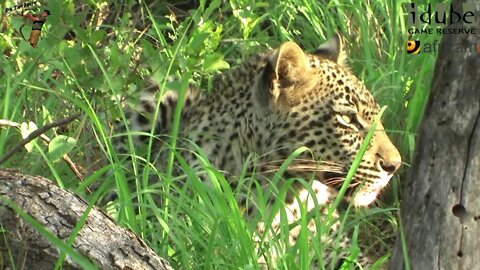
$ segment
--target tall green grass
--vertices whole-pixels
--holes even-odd
[[[177,108],[173,134],[162,137],[167,143],[166,151],[170,151],[169,159],[161,162],[167,165],[159,171],[154,163],[156,155],[150,149],[158,134],[141,134],[152,137],[143,150],[135,143],[136,133],[128,131],[122,135],[113,129],[114,119],[126,120],[124,104],[135,105],[136,95],[144,85],[144,80],[150,76],[161,85],[162,90],[175,87],[183,95],[189,83],[197,84],[207,91],[212,91],[211,82],[215,73],[236,65],[253,53],[275,47],[287,40],[294,40],[310,51],[338,31],[345,37],[349,65],[354,73],[363,80],[381,105],[387,106],[383,119],[387,131],[401,151],[404,162],[403,171],[407,170],[415,149],[415,137],[428,97],[436,54],[407,55],[405,47],[408,39],[402,5],[405,1],[360,1],[348,0],[326,1],[304,0],[268,1],[233,0],[229,1],[200,1],[198,6],[180,9],[181,0],[149,6],[145,2],[125,1],[123,7],[115,1],[81,3],[69,1],[50,0],[47,7],[52,13],[44,27],[39,47],[35,50],[17,34],[23,19],[12,14],[0,13],[4,25],[0,37],[1,50],[4,57],[0,58],[0,90],[1,118],[20,123],[34,122],[38,126],[83,111],[83,118],[63,128],[49,131],[46,135],[52,138],[63,135],[76,139],[76,147],[68,152],[86,178],[82,184],[65,163],[50,156],[46,145],[40,140],[33,142],[36,146],[26,153],[19,153],[2,166],[20,168],[26,173],[42,175],[56,180],[58,184],[75,190],[94,204],[114,189],[118,190],[118,199],[106,207],[122,226],[131,228],[162,256],[169,258],[175,269],[259,269],[256,245],[252,240],[256,223],[246,221],[237,203],[239,190],[231,189],[224,174],[213,167],[199,149],[196,153],[211,184],[202,183],[197,171],[191,168],[175,150],[181,106]],[[375,208],[350,215],[344,219],[344,230],[375,234],[373,238],[388,248],[387,234],[374,224],[376,219],[396,226],[399,202],[397,177],[393,185],[394,200],[383,209]],[[319,242],[308,243],[309,234],[304,231],[295,247],[289,247],[285,255],[277,260],[279,269],[307,269],[314,258],[321,260],[325,248]],[[0,156],[20,140],[20,131],[2,127],[0,134]],[[284,231],[267,245],[285,249],[288,224],[283,224]],[[128,137],[128,153],[118,153],[115,148],[115,137]],[[106,7],[110,7],[110,19],[104,25],[97,23]],[[289,180],[284,187],[258,197],[279,196],[288,189]],[[102,186],[101,193],[90,194],[85,190],[89,186]],[[172,173],[176,165],[181,166],[186,175],[177,176]],[[76,33],[75,40],[63,40],[69,29]],[[317,224],[321,231],[316,240],[329,231],[325,224]],[[247,187],[251,178],[245,174],[238,180]],[[266,201],[260,200],[259,210],[267,215]],[[2,13],[9,6],[15,5],[13,0],[0,5]],[[303,213],[300,225],[308,224],[309,213]],[[59,244],[60,249],[70,256],[71,248]],[[352,265],[356,258],[356,243],[352,248]],[[172,74],[180,80],[176,83],[167,81]],[[429,36],[421,41],[430,42],[439,37]],[[299,253],[301,258],[299,263],[293,255]],[[385,260],[387,252],[378,256]],[[274,207],[281,209],[281,200]]]

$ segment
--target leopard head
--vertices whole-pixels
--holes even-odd
[[[262,153],[269,153],[268,160],[284,160],[294,151],[304,145],[311,150],[292,163],[286,173],[296,177],[307,177],[314,172],[314,178],[331,188],[339,190],[367,134],[379,112],[379,106],[364,84],[343,65],[344,54],[341,48],[341,39],[336,36],[313,53],[306,53],[296,44],[292,42],[285,43],[277,50],[271,54],[268,62],[256,82],[256,94],[257,104],[265,111],[266,127],[272,127],[268,131],[269,136],[264,139],[269,148],[262,149]],[[387,135],[382,124],[378,123],[373,136],[352,180],[346,197],[356,206],[365,206],[371,204],[400,166],[401,162],[400,154]]]

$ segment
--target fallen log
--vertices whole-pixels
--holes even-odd
[[[89,205],[82,198],[69,191],[60,189],[46,178],[35,176],[29,176],[13,170],[0,170],[0,225],[2,229],[0,233],[0,253],[4,268],[10,265],[10,269],[53,269],[61,253],[58,247],[50,241],[29,222],[25,220],[20,212],[27,214],[56,237],[65,243]],[[132,232],[119,226],[107,215],[94,207],[89,213],[85,223],[76,236],[71,248],[88,262],[101,269],[172,269],[166,260],[158,256],[137,236]],[[61,269],[85,269],[71,256],[66,256]]]

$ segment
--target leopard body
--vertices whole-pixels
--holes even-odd
[[[335,37],[312,53],[306,53],[297,44],[290,42],[283,44],[279,49],[256,55],[240,65],[214,77],[211,94],[191,87],[181,96],[176,90],[163,93],[158,115],[153,118],[157,104],[155,91],[158,87],[153,85],[142,98],[140,108],[131,120],[133,129],[150,132],[153,119],[157,119],[155,134],[171,134],[173,120],[178,102],[182,103],[181,119],[178,134],[180,148],[192,150],[191,145],[198,145],[214,166],[225,172],[233,189],[238,190],[237,178],[245,169],[246,162],[251,161],[247,171],[256,171],[259,175],[260,186],[268,188],[272,176],[289,156],[302,146],[309,149],[296,157],[287,167],[284,178],[301,178],[309,182],[309,188],[297,183],[293,184],[291,190],[284,199],[288,222],[293,223],[299,220],[302,206],[310,211],[319,205],[328,206],[336,199],[338,192],[360,149],[365,137],[379,112],[379,106],[367,88],[343,63],[344,55],[339,37]],[[378,122],[370,142],[352,179],[344,201],[358,207],[370,205],[385,186],[401,164],[400,154],[386,134],[381,122]],[[267,230],[261,221],[257,226],[258,235],[266,233],[273,234],[278,232],[281,216],[276,213],[272,226]],[[184,151],[184,157],[191,167],[198,167],[200,160],[190,151]],[[302,228],[296,226],[290,232],[290,245],[294,245]],[[309,231],[316,233],[318,223],[313,219],[308,222]],[[256,216],[254,202],[247,208],[247,215]],[[249,198],[240,198],[241,204],[248,204]],[[348,245],[350,241],[346,238],[341,244]],[[332,257],[326,253],[324,261]],[[339,224],[332,224],[333,231]],[[265,264],[273,268],[265,259]]]

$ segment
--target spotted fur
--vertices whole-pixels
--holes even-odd
[[[312,211],[315,205],[328,206],[335,198],[367,133],[379,111],[379,107],[365,85],[343,65],[344,55],[339,37],[335,37],[311,54],[305,52],[295,43],[287,42],[278,49],[254,56],[240,65],[216,77],[213,84],[213,93],[207,93],[192,88],[186,93],[181,118],[179,137],[200,146],[213,165],[227,173],[232,186],[236,188],[236,178],[241,172],[247,160],[255,160],[252,169],[266,177],[259,177],[262,186],[269,187],[271,177],[291,153],[304,145],[311,150],[304,153],[290,164],[284,178],[301,178],[309,181],[311,189],[299,184],[293,184],[295,191],[288,194],[285,200],[285,207],[289,224],[299,220],[301,204]],[[401,164],[400,154],[387,136],[380,122],[350,185],[345,201],[359,207],[371,204]],[[162,98],[156,125],[156,134],[170,134],[173,115],[179,100],[177,91],[167,91]],[[150,132],[156,101],[154,91],[148,90],[142,99],[139,113],[132,116],[132,129]],[[298,225],[290,231],[290,244],[294,245],[301,229]],[[278,213],[268,233],[278,233],[281,217]],[[199,163],[193,154],[184,153],[186,160],[194,167]],[[316,232],[316,220],[311,220],[307,226],[312,232]],[[263,223],[259,223],[257,230],[259,235],[267,233]],[[275,268],[271,262],[263,260],[267,268]],[[331,261],[331,254],[326,254],[324,260]],[[255,209],[249,209],[248,214],[255,215]],[[346,236],[343,245],[350,245]],[[246,204],[247,200],[243,199],[241,203]],[[281,251],[270,251],[277,254]],[[185,143],[184,148],[190,148]]]

